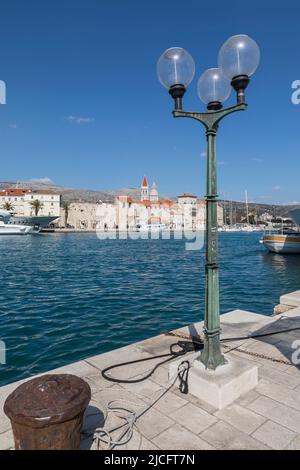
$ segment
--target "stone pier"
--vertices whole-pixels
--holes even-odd
[[[214,449],[300,449],[300,375],[299,364],[290,362],[300,359],[295,341],[300,339],[300,329],[285,333],[248,339],[241,339],[224,343],[223,353],[239,359],[244,358],[258,366],[258,383],[256,387],[220,410],[190,394],[181,394],[176,384],[147,412],[137,421],[131,442],[114,450],[159,449],[173,450]],[[74,363],[51,372],[71,373],[84,378],[92,387],[92,400],[86,412],[81,443],[81,449],[94,449],[92,434],[96,428],[103,425],[105,420],[105,409],[108,401],[116,399],[128,400],[135,403],[136,411],[155,397],[168,382],[169,363],[160,366],[148,380],[134,384],[115,384],[102,378],[101,372],[104,368],[117,363],[151,357],[169,352],[171,345],[178,342],[179,338],[161,335]],[[269,317],[245,311],[237,310],[221,315],[222,338],[247,336],[300,327],[300,291],[280,298],[291,308],[284,313]],[[6,398],[21,382],[8,384],[0,388],[0,449],[13,449],[13,439],[9,421],[3,413],[3,404]],[[113,370],[112,375],[121,378],[140,378],[154,365],[162,360],[149,361]],[[176,333],[195,336],[202,336],[203,323],[198,323],[178,329]],[[111,425],[110,416],[106,424]],[[185,358],[195,354],[191,352]]]

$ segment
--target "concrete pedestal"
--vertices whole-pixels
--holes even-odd
[[[252,361],[232,355],[226,353],[226,359],[228,360],[228,364],[220,366],[214,371],[206,370],[203,364],[195,358],[200,357],[198,352],[184,359],[183,358],[170,364],[169,373],[170,378],[176,376],[179,364],[185,360],[189,361],[191,365],[188,376],[188,387],[189,393],[206,402],[218,409],[222,409],[229,405],[242,395],[254,388],[258,382],[258,368]]]

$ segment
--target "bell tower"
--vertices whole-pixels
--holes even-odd
[[[149,199],[149,188],[146,176],[144,176],[141,187],[141,201],[148,201]]]
[[[159,197],[156,184],[157,183],[153,182],[152,188],[150,192],[150,201],[153,202],[157,202],[159,201]]]

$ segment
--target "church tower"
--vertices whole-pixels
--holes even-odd
[[[153,182],[152,188],[150,192],[150,201],[153,202],[158,202],[159,198],[159,197],[156,184],[157,183]]]
[[[149,199],[149,187],[148,185],[146,176],[144,176],[141,187],[141,201],[148,201]]]

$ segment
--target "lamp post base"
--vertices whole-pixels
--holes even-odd
[[[188,375],[188,393],[209,404],[217,409],[222,409],[234,402],[242,395],[248,392],[256,386],[258,382],[258,366],[252,361],[229,354],[230,358],[229,362],[224,367],[220,367],[214,372],[207,370],[204,366],[198,359],[198,353],[194,353],[186,358],[191,363],[191,368]],[[171,363],[169,367],[169,377],[172,378],[178,374],[178,367],[183,360],[182,358]]]
[[[205,331],[205,337],[203,350],[201,354],[197,360],[202,363],[205,367],[205,368],[210,370],[214,370],[219,366],[224,365],[228,363],[224,356],[221,352],[220,345],[220,331],[215,332],[213,333],[209,333]]]

